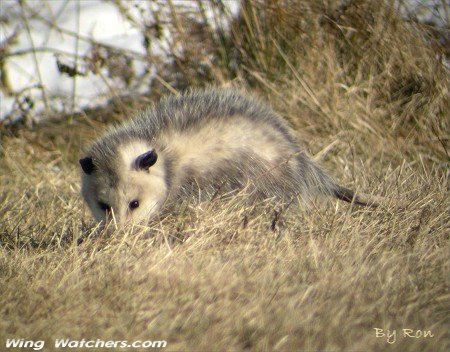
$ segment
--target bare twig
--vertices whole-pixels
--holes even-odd
[[[35,67],[38,77],[40,84],[42,87],[42,94],[45,107],[48,112],[49,108],[48,101],[45,87],[43,81],[38,62],[37,54],[35,50],[34,50],[36,46],[35,46],[32,34],[29,25],[27,17],[25,14],[24,4],[24,0],[18,0],[21,10],[21,14],[23,22],[26,28],[27,33],[33,50],[32,51]]]

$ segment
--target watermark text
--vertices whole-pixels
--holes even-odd
[[[419,330],[406,328],[398,330],[394,329],[388,329],[374,328],[376,338],[380,338],[385,339],[387,343],[392,344],[396,342],[398,338],[413,338],[417,339],[430,338],[435,337],[431,330]]]
[[[148,340],[144,341],[138,340],[130,342],[125,340],[101,340],[103,339],[92,340],[80,339],[82,340],[60,339],[55,339],[53,345],[55,349],[63,348],[84,349],[107,348],[111,348],[115,349],[120,348],[165,348],[167,345],[167,341],[163,340],[156,340],[152,341]],[[28,340],[21,338],[17,339],[7,339],[5,347],[8,349],[11,348],[19,348],[32,349],[37,351],[43,349],[46,342],[43,340]]]

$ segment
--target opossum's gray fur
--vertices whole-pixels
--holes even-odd
[[[305,201],[318,195],[332,196],[346,201],[364,204],[362,200],[354,196],[353,192],[336,184],[322,169],[307,156],[297,143],[293,132],[279,116],[259,100],[237,91],[224,89],[191,90],[180,96],[169,96],[118,127],[114,127],[90,147],[81,163],[83,167],[82,193],[96,218],[101,221],[105,216],[105,209],[112,210],[119,221],[144,221],[158,213],[167,203],[179,197],[186,197],[199,192],[210,195],[218,190],[223,191],[246,188],[255,198],[274,197],[284,201],[299,197]],[[144,162],[145,167],[137,166],[143,157],[152,158],[158,159]],[[139,209],[130,209],[133,200],[138,201]]]

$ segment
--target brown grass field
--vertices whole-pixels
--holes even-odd
[[[53,350],[54,339],[167,340],[167,351],[450,351],[450,248],[449,155],[450,125],[449,72],[443,63],[447,48],[430,27],[402,19],[389,1],[319,1],[244,1],[242,17],[234,22],[230,34],[213,35],[206,25],[193,28],[174,15],[173,36],[184,45],[171,69],[179,75],[161,73],[161,83],[154,83],[150,96],[75,115],[50,119],[31,128],[1,126],[0,157],[0,350],[4,350],[6,339],[46,340],[45,350]],[[144,227],[97,233],[95,224],[81,198],[78,160],[83,150],[109,123],[127,118],[142,101],[156,100],[171,89],[206,85],[237,86],[263,98],[294,127],[307,150],[344,186],[387,198],[384,206],[373,210],[331,200],[303,209],[293,203],[287,208],[269,201],[249,206],[241,196],[197,204],[181,203],[167,216]],[[390,338],[377,336],[377,329],[396,331]]]

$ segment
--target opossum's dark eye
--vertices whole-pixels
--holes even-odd
[[[106,212],[106,211],[110,212],[111,211],[111,207],[107,204],[103,202],[99,201],[98,204],[101,210]]]
[[[134,200],[129,203],[129,207],[132,211],[133,210],[139,207],[139,202],[138,200]]]

